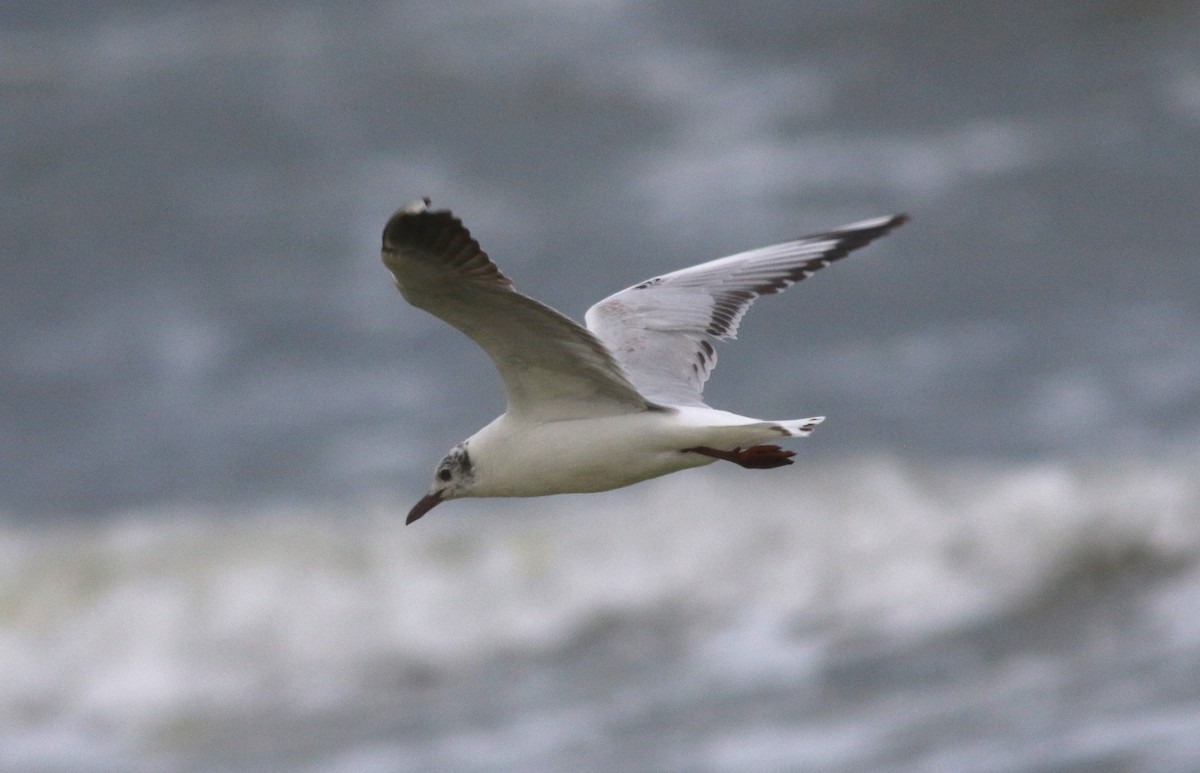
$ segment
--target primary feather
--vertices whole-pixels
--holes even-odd
[[[718,358],[708,338],[734,338],[741,319],[757,297],[779,292],[899,226],[908,219],[903,214],[862,221],[824,232],[722,258],[646,280],[614,294],[591,307],[585,317],[587,326],[615,357],[639,392],[651,400],[673,405],[704,405],[701,392]]]

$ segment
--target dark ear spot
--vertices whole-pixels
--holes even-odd
[[[437,476],[440,480],[445,481],[450,481],[452,477],[452,472],[448,469],[442,469],[438,471]]]

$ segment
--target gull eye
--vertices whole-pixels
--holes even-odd
[[[440,480],[448,482],[452,477],[452,472],[448,469],[442,469],[438,471],[437,476]]]

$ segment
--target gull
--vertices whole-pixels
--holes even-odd
[[[465,497],[519,497],[605,491],[723,459],[747,468],[766,469],[792,464],[793,452],[763,441],[807,436],[825,417],[767,421],[708,407],[701,394],[718,357],[709,339],[733,339],[744,314],[757,297],[779,292],[906,222],[905,214],[881,217],[714,260],[643,281],[597,302],[585,313],[585,326],[517,291],[450,210],[429,210],[430,200],[424,197],[398,210],[388,221],[382,234],[382,260],[403,297],[414,306],[433,314],[469,336],[489,355],[499,373],[508,402],[503,414],[449,451],[437,465],[431,487],[406,516],[409,525],[443,501]]]

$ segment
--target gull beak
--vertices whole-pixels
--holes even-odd
[[[418,501],[407,516],[406,525],[412,523],[420,518],[437,505],[443,501],[443,495],[441,491],[435,491],[428,494]]]

